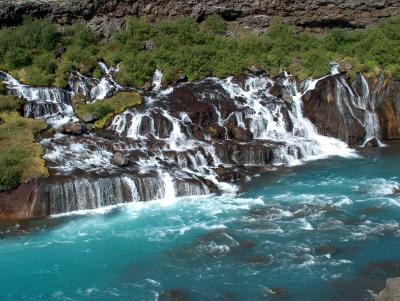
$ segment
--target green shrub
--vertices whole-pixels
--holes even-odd
[[[140,95],[136,93],[124,92],[120,92],[112,98],[103,100],[99,100],[94,103],[90,104],[82,103],[77,103],[75,107],[75,112],[78,117],[82,119],[86,114],[92,114],[96,119],[95,126],[98,128],[103,128],[107,123],[114,115],[122,112],[129,108],[140,105],[142,102]]]
[[[123,85],[139,87],[150,81],[155,68],[161,69],[165,75],[164,84],[172,83],[183,73],[191,80],[197,80],[209,76],[221,77],[240,73],[248,67],[253,65],[263,69],[271,75],[276,75],[285,70],[300,78],[325,75],[330,60],[349,61],[353,67],[350,73],[361,71],[371,75],[375,74],[377,70],[383,70],[391,76],[397,78],[396,66],[400,60],[400,17],[391,18],[376,26],[365,30],[351,30],[335,29],[323,35],[299,33],[293,28],[280,22],[274,22],[261,37],[240,30],[228,36],[224,35],[227,30],[227,24],[219,15],[212,15],[199,25],[194,20],[187,18],[150,23],[144,19],[128,18],[126,27],[115,34],[111,40],[101,41],[81,23],[69,26],[60,31],[52,24],[45,20],[37,20],[27,19],[20,27],[0,29],[0,68],[16,75],[23,82],[34,85],[51,84],[64,87],[70,70],[76,70],[87,76],[101,76],[97,67],[97,60],[102,59],[109,65],[121,64],[121,71],[116,77]],[[146,51],[144,45],[150,39],[157,46],[151,51]],[[55,53],[61,47],[66,48],[60,59],[55,60]],[[236,28],[230,26],[230,32]]]
[[[40,177],[44,177],[48,176],[48,171],[42,158],[43,151],[40,145],[35,143],[34,135],[47,127],[46,122],[22,117],[17,112],[5,112],[3,109],[0,114],[0,118],[3,122],[0,126],[0,191],[10,190],[16,187],[21,183],[25,183],[31,181]],[[3,103],[3,98],[0,103]]]
[[[214,14],[209,16],[208,16],[204,22],[202,24],[202,28],[203,26],[204,30],[213,34],[223,34],[227,31],[227,26],[225,21],[220,15]]]
[[[0,113],[11,112],[19,111],[20,110],[22,105],[22,101],[18,99],[13,96],[8,96],[0,95]]]

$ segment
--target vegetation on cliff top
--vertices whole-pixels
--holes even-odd
[[[85,115],[91,115],[91,119],[95,121],[94,125],[98,128],[103,128],[111,119],[115,114],[121,113],[127,109],[136,106],[140,105],[142,102],[140,95],[138,93],[124,92],[120,92],[112,98],[101,100],[91,104],[87,104],[83,102],[75,104],[75,113],[79,118],[84,119]]]
[[[337,29],[320,36],[296,32],[294,28],[281,24],[272,25],[264,34],[258,36],[233,28],[218,16],[210,16],[205,22],[198,24],[191,19],[167,20],[154,24],[144,20],[132,18],[128,20],[126,28],[116,33],[111,40],[100,40],[81,25],[77,24],[66,28],[62,31],[49,21],[28,19],[21,26],[14,28],[4,28],[0,30],[0,68],[15,75],[24,82],[36,85],[44,85],[55,84],[59,86],[65,85],[68,72],[77,70],[86,75],[95,75],[99,73],[96,63],[100,58],[110,65],[121,64],[121,71],[117,76],[121,84],[138,87],[150,80],[155,68],[161,69],[165,75],[165,83],[171,83],[184,74],[192,81],[209,76],[221,77],[238,74],[250,66],[257,66],[273,76],[284,70],[288,71],[301,78],[322,76],[328,72],[330,61],[335,60],[351,66],[350,74],[360,71],[372,75],[384,71],[395,79],[400,80],[400,18],[392,18],[375,27],[365,30],[348,31]]]
[[[46,122],[42,121],[21,117],[19,112],[22,102],[11,96],[1,96],[0,97],[0,191],[4,191],[12,189],[16,187],[21,183],[25,183],[37,178],[48,176],[48,171],[42,158],[43,150],[39,144],[35,143],[33,135],[47,128]]]

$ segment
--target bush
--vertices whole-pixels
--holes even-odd
[[[13,96],[8,96],[0,95],[0,113],[10,112],[14,112],[19,111],[21,110],[22,102],[22,101],[18,99]]]
[[[142,102],[140,95],[136,93],[125,92],[121,92],[112,98],[103,100],[99,100],[94,103],[90,104],[80,103],[76,104],[75,111],[76,115],[81,119],[87,114],[92,114],[96,119],[95,126],[98,128],[103,128],[111,119],[114,115],[122,112],[129,108],[140,105]]]
[[[335,29],[321,36],[297,32],[290,26],[277,22],[271,25],[263,35],[257,36],[244,32],[237,31],[229,36],[224,35],[229,26],[219,15],[211,15],[200,25],[191,19],[165,20],[158,23],[151,23],[143,19],[128,18],[126,27],[118,32],[111,40],[101,41],[81,24],[69,26],[60,31],[48,21],[27,19],[20,27],[0,29],[0,68],[13,74],[20,74],[19,80],[35,85],[53,84],[64,87],[69,71],[76,70],[87,76],[99,76],[97,60],[101,58],[108,64],[121,63],[121,72],[116,76],[123,85],[139,87],[150,80],[155,68],[161,69],[165,75],[164,84],[172,83],[183,73],[191,80],[197,80],[209,76],[225,76],[238,74],[252,65],[262,68],[273,76],[285,70],[298,77],[319,76],[326,74],[330,59],[352,61],[352,73],[362,70],[367,74],[375,74],[377,70],[384,70],[387,74],[398,78],[396,66],[400,60],[400,17],[391,18],[379,25],[365,30],[351,30]],[[149,39],[155,43],[155,49],[147,52],[144,46]],[[56,61],[55,53],[61,47],[66,49]],[[230,32],[236,29],[229,27]]]
[[[31,181],[40,177],[44,177],[48,176],[48,171],[42,158],[43,151],[39,144],[35,144],[34,135],[47,127],[46,122],[22,117],[16,112],[4,112],[10,109],[9,105],[5,110],[3,105],[0,115],[0,119],[4,121],[0,126],[0,191],[10,190],[16,187],[21,183],[25,183]],[[4,99],[1,99],[0,103],[4,105]]]
[[[227,29],[227,26],[225,21],[220,15],[214,14],[209,16],[208,16],[204,22],[202,24],[202,28],[203,26],[204,30],[213,34],[218,34],[220,35],[225,33]]]

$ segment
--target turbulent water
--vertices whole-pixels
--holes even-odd
[[[375,93],[385,79],[380,78],[372,91],[362,74],[351,86],[333,63],[332,74],[321,79],[298,82],[285,73],[276,78],[251,74],[223,79],[209,78],[198,82],[178,84],[168,88],[162,87],[162,73],[158,70],[154,73],[152,91],[142,93],[144,104],[115,116],[105,129],[72,135],[63,129],[65,124],[77,121],[73,109],[73,99],[80,94],[88,104],[108,98],[121,91],[133,91],[115,82],[114,76],[118,69],[99,64],[104,77],[94,80],[73,71],[65,89],[29,87],[20,83],[10,75],[0,72],[0,80],[6,83],[8,93],[24,99],[24,116],[45,120],[59,132],[40,140],[51,177],[39,186],[40,204],[50,218],[0,225],[0,300],[274,300],[371,300],[370,290],[381,290],[387,277],[400,275],[400,259],[394,250],[400,250],[399,229],[400,209],[399,146],[393,145],[375,150],[364,148],[353,150],[343,141],[320,134],[321,130],[303,114],[303,98],[326,79],[333,83],[332,98],[341,123],[339,138],[351,137],[351,127],[357,125],[366,146],[372,139],[379,144],[380,132]],[[124,161],[120,164],[115,161],[116,156]]]
[[[245,184],[238,195],[213,195],[202,197],[176,199],[168,193],[165,199],[146,203],[136,202],[119,207],[80,213],[84,216],[51,217],[46,219],[2,226],[0,234],[0,266],[1,300],[250,300],[292,300],[301,301],[340,300],[344,301],[371,300],[369,290],[381,290],[387,277],[400,275],[400,196],[395,191],[400,188],[399,170],[400,166],[399,146],[392,145],[379,149],[359,149],[359,158],[348,159],[336,157],[278,171],[258,178],[254,182]],[[183,299],[167,299],[173,296]]]

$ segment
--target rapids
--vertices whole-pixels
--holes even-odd
[[[251,301],[266,300],[327,301],[334,300],[351,301],[372,300],[369,290],[377,291],[383,288],[387,277],[400,275],[400,224],[399,171],[400,166],[399,145],[390,145],[385,148],[360,148],[358,158],[332,158],[310,162],[304,165],[281,169],[242,185],[239,195],[229,194],[175,198],[171,177],[166,177],[164,199],[150,202],[138,202],[40,219],[2,224],[0,232],[0,264],[1,300],[170,300],[166,296],[177,296],[178,300],[232,300]],[[131,195],[138,195],[139,191],[133,191]]]

